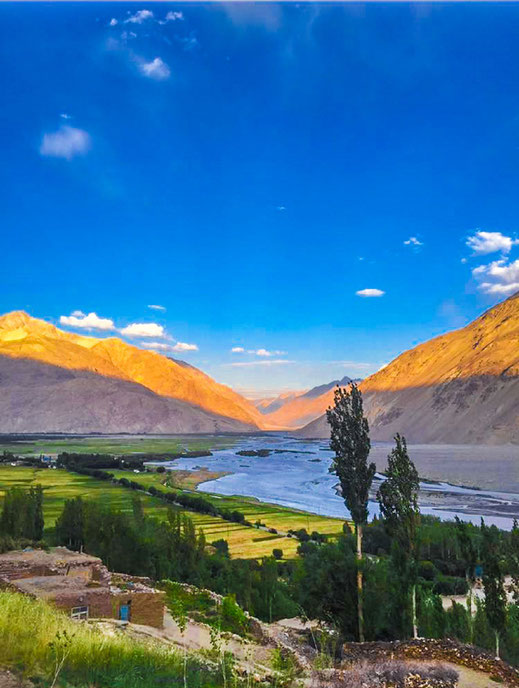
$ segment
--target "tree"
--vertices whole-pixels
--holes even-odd
[[[398,564],[403,584],[405,588],[411,587],[413,638],[418,636],[416,605],[417,557],[418,546],[417,541],[417,533],[420,517],[418,505],[419,476],[415,466],[408,454],[406,439],[398,434],[395,437],[396,446],[389,455],[386,475],[386,479],[379,488],[378,499],[388,534],[394,539],[394,547],[399,548],[398,557],[393,557]]]
[[[462,521],[456,516],[455,518],[456,524],[456,533],[461,555],[465,565],[465,575],[468,587],[468,597],[467,604],[469,612],[469,639],[472,644],[473,641],[473,601],[472,590],[475,579],[475,570],[478,558],[477,551],[469,530],[470,526],[466,522]]]
[[[495,641],[496,657],[499,658],[500,638],[506,626],[506,595],[503,584],[503,577],[499,553],[500,546],[498,529],[494,526],[487,527],[482,519],[481,523],[482,545],[483,583],[485,595],[485,610],[489,624],[495,635]]]
[[[65,545],[71,549],[81,551],[84,545],[84,508],[82,499],[79,496],[72,499],[66,500],[62,512],[58,518],[55,526],[56,534],[59,544]]]
[[[363,413],[362,395],[356,384],[352,383],[348,389],[337,386],[334,396],[334,406],[329,408],[326,413],[331,432],[330,449],[335,452],[333,468],[340,481],[343,498],[354,522],[357,542],[357,587],[358,633],[360,642],[364,640],[362,555],[362,528],[368,518],[368,498],[376,467],[374,463],[367,463],[371,447],[368,422]]]

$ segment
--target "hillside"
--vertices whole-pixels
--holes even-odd
[[[262,412],[265,414],[265,420],[275,426],[291,428],[298,428],[308,423],[317,418],[323,413],[333,400],[333,390],[337,384],[346,385],[352,380],[346,376],[339,380],[335,380],[326,384],[320,385],[311,389],[306,392],[293,396],[280,405],[272,405]]]
[[[257,428],[261,415],[248,401],[227,387],[216,382],[196,368],[154,352],[141,349],[114,337],[103,339],[78,335],[62,331],[47,322],[33,318],[23,312],[13,312],[0,318],[1,407],[4,413],[0,422],[2,432],[56,431],[77,432],[185,432],[244,431]]]
[[[253,403],[260,413],[267,415],[273,413],[297,397],[304,393],[303,389],[298,391],[293,391],[282,393],[277,396],[254,400]]]
[[[388,365],[361,383],[366,412],[370,423],[372,440],[391,440],[396,432],[403,433],[411,443],[470,443],[499,444],[519,441],[519,295],[517,294],[485,312],[466,327],[435,338],[402,354]],[[327,437],[329,431],[323,415],[301,430],[300,435],[306,437]]]

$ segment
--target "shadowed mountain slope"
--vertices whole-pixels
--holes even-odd
[[[402,354],[384,368],[360,383],[373,440],[391,440],[396,431],[402,433],[413,443],[473,443],[498,444],[519,441],[519,295],[516,294],[488,311],[465,327],[433,339]],[[322,416],[301,430],[300,435],[307,437],[327,437],[329,433],[326,418]]]

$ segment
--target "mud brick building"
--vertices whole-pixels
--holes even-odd
[[[139,624],[162,627],[164,615],[164,593],[152,587],[151,582],[147,579],[109,572],[99,558],[71,551],[63,547],[57,547],[48,551],[31,549],[0,554],[0,588],[15,590],[33,597],[43,599],[68,612],[76,619],[101,618],[114,618]]]

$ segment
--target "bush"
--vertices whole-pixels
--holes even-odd
[[[466,595],[468,591],[467,579],[458,577],[441,575],[436,578],[433,589],[433,592],[440,595]]]
[[[248,619],[241,607],[237,603],[234,593],[223,598],[221,609],[222,630],[231,632],[240,635],[244,635],[248,629]]]
[[[274,548],[272,552],[273,555],[276,560],[281,560],[283,557],[283,550],[278,548]]]

